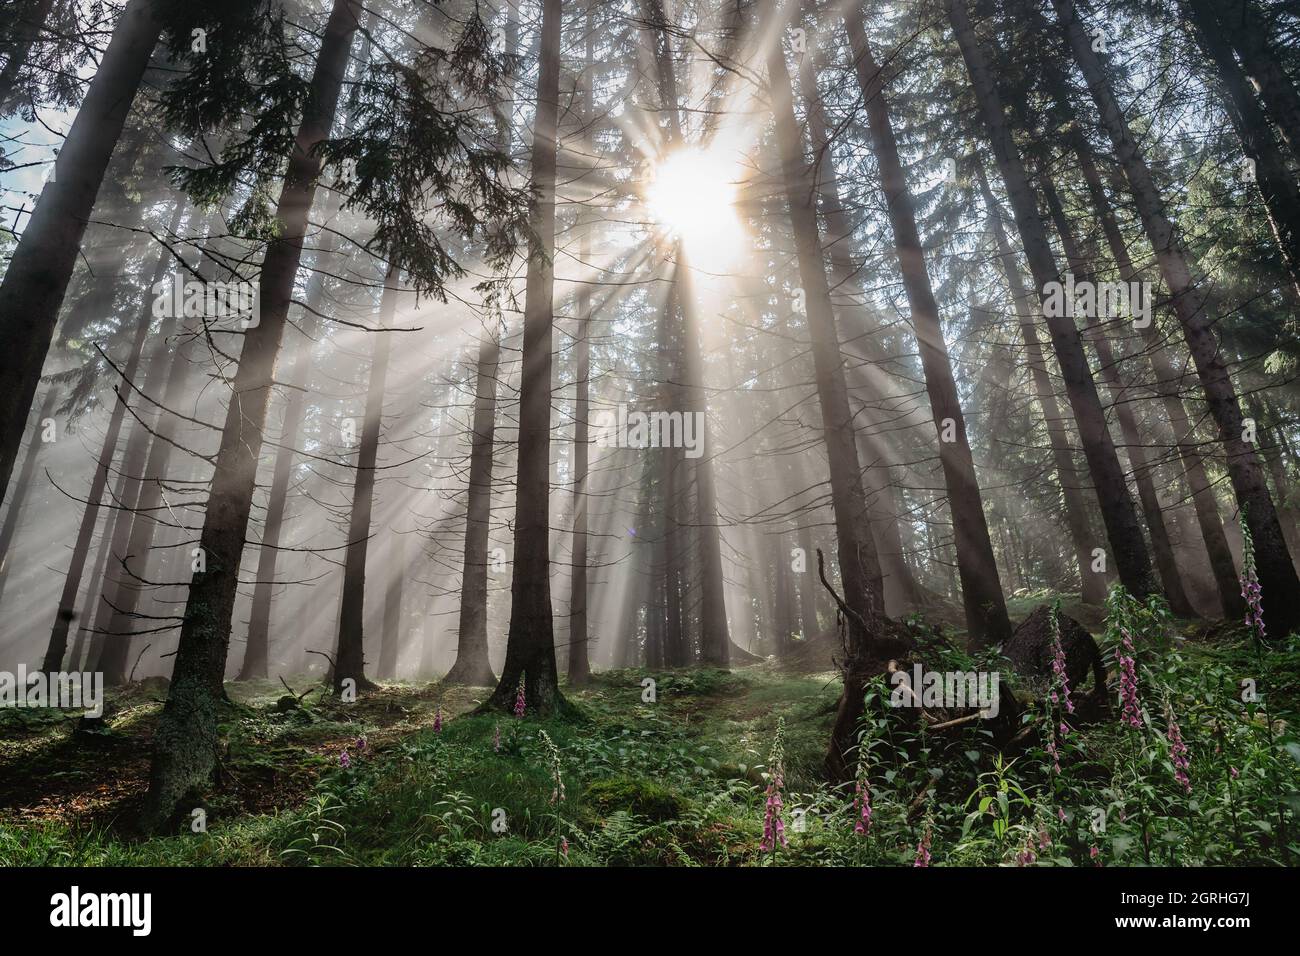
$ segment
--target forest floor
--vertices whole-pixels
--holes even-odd
[[[861,805],[821,784],[821,768],[840,683],[828,666],[797,673],[769,662],[732,670],[600,672],[587,688],[566,690],[580,714],[576,719],[544,720],[473,714],[486,690],[396,683],[344,705],[302,677],[297,701],[277,681],[229,684],[220,779],[203,806],[206,827],[172,837],[140,839],[130,832],[146,784],[152,731],[166,693],[163,680],[147,680],[109,695],[105,721],[93,727],[53,711],[0,711],[0,865],[562,864],[737,865],[765,863],[911,865],[926,841],[935,864],[1287,863],[1300,851],[1297,786],[1300,747],[1290,730],[1300,708],[1300,638],[1261,657],[1238,629],[1189,625],[1168,646],[1148,649],[1141,665],[1150,684],[1142,731],[1123,727],[1117,717],[1069,728],[1056,774],[1044,746],[1004,759],[977,725],[946,735],[915,734],[879,706],[867,714],[871,826],[857,834]],[[771,750],[782,727],[784,845],[775,854],[761,850]],[[1177,780],[1161,696],[1172,700],[1190,756],[1189,787]],[[1269,689],[1269,716],[1236,700],[1240,674]],[[653,702],[642,685],[646,676],[655,680]]]

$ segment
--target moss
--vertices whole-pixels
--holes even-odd
[[[621,810],[654,821],[664,821],[678,818],[686,809],[687,803],[683,798],[654,782],[639,778],[620,777],[594,781],[585,790],[584,799],[604,817]]]

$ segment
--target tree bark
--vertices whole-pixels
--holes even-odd
[[[911,313],[934,424],[953,526],[958,570],[969,638],[975,648],[999,644],[1011,637],[1010,626],[956,384],[921,244],[912,203],[884,95],[884,78],[880,67],[874,60],[859,6],[849,6],[844,15],[863,98],[900,269]]]
[[[333,683],[336,693],[342,691],[346,680],[353,680],[355,688],[372,687],[364,672],[364,617],[366,582],[366,566],[370,540],[378,448],[382,428],[383,406],[391,347],[391,331],[399,288],[399,271],[395,261],[387,271],[379,311],[378,331],[375,336],[353,493],[345,558],[345,566]]]
[[[149,787],[141,822],[148,831],[165,827],[187,793],[210,782],[216,763],[218,709],[224,696],[223,681],[239,565],[244,547],[273,378],[322,159],[315,147],[330,134],[361,7],[359,0],[334,0],[310,85],[310,97],[292,151],[276,214],[282,228],[267,247],[261,272],[259,324],[247,330],[223,432],[199,546],[206,555],[206,570],[193,573],[168,699],[156,731]]]
[[[520,679],[524,681],[527,713],[542,716],[567,707],[558,687],[550,583],[549,528],[550,452],[555,224],[555,192],[562,7],[559,0],[542,0],[541,51],[531,163],[535,195],[526,282],[520,394],[515,533],[510,620],[505,661],[500,682],[484,709],[508,712],[513,708]]]

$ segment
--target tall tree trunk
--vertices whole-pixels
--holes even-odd
[[[129,356],[122,371],[122,382],[118,385],[99,460],[92,478],[71,559],[66,575],[43,666],[47,672],[58,671],[66,651],[69,627],[75,616],[75,606],[104,491],[142,354],[153,320],[152,299],[146,294]],[[129,475],[138,475],[143,465],[143,449],[147,448],[148,434],[137,422],[123,457],[123,471]],[[148,290],[162,279],[171,252],[164,248],[159,254]],[[145,391],[156,390],[158,373],[166,364],[160,360],[149,363]],[[138,492],[138,483],[129,479],[125,487],[127,497],[119,506],[128,509],[134,506],[134,493]],[[175,327],[175,316],[163,319],[159,352],[165,347],[165,339]],[[179,224],[183,205],[178,202],[175,206],[168,232],[174,234]],[[114,577],[110,562],[108,578]],[[123,540],[118,542],[118,548],[126,546]]]
[[[163,27],[154,0],[130,0],[118,19],[113,35],[59,152],[56,179],[46,185],[9,262],[0,289],[0,369],[0,395],[7,397],[0,415],[0,501],[4,498],[61,306],[107,165]]]
[[[1147,549],[1111,436],[1107,429],[1101,403],[1077,327],[1068,315],[1045,315],[1099,503],[1114,562],[1123,586],[1134,596],[1145,597],[1156,588]],[[966,0],[949,0],[949,15],[1008,194],[1026,255],[1040,294],[1046,298],[1052,285],[1060,283],[1061,277],[1020,156],[1009,129],[1002,103],[983,51],[970,20]]]
[[[496,690],[484,708],[508,712],[514,705],[517,684],[523,678],[529,714],[544,715],[566,707],[557,680],[550,582],[549,528],[550,448],[554,272],[556,163],[562,9],[560,0],[542,0],[541,51],[531,162],[534,193],[526,284],[520,391],[515,533],[512,584],[512,603],[505,664]]]
[[[815,171],[818,193],[826,226],[825,246],[831,265],[831,285],[843,298],[860,295],[853,233],[845,215],[836,170],[830,150],[830,137],[823,104],[816,83],[820,57],[808,53],[801,58],[799,73],[800,86],[808,121],[813,156],[819,158]],[[892,502],[888,446],[876,436],[867,435],[864,479],[868,500],[868,515],[881,565],[885,612],[895,616],[921,606],[921,591],[904,553],[897,516],[881,502]],[[864,347],[870,349],[871,337],[878,331],[868,323],[868,309],[859,306],[852,309],[850,321],[860,320],[860,329],[850,326],[849,337],[860,334]],[[850,390],[864,389],[868,401],[881,401],[883,397],[872,378],[870,366],[859,383],[850,375]]]
[[[371,529],[378,449],[382,428],[383,406],[391,347],[391,331],[399,288],[399,271],[395,260],[387,271],[379,311],[378,331],[375,336],[354,485],[347,541],[338,638],[333,679],[334,691],[341,692],[345,681],[352,680],[356,688],[373,686],[364,674],[364,618],[366,583],[366,567]]]
[[[867,522],[867,508],[860,475],[852,414],[848,403],[843,363],[818,233],[812,185],[794,112],[792,90],[781,44],[775,41],[768,51],[767,64],[771,101],[781,155],[785,191],[795,240],[800,279],[803,288],[828,460],[837,539],[837,554],[845,601],[865,626],[851,625],[843,670],[844,684],[826,758],[827,775],[837,785],[852,778],[852,765],[847,756],[855,745],[857,724],[862,708],[863,663],[883,608],[883,592],[879,565]],[[776,4],[766,7],[775,19]]]
[[[798,546],[803,558],[803,569],[798,580],[799,602],[799,617],[803,640],[811,641],[820,636],[820,628],[817,615],[816,590],[818,585],[813,567],[813,549],[810,531],[806,527],[800,529],[797,536]],[[791,555],[785,557],[792,560]]]
[[[567,678],[571,686],[581,686],[590,680],[590,669],[588,641],[588,492],[590,443],[589,426],[590,402],[590,330],[592,315],[590,285],[585,280],[578,285],[576,297],[576,331],[574,339],[574,363],[575,395],[573,461],[573,508],[572,559]],[[589,3],[586,18],[586,64],[579,90],[584,123],[589,125],[594,119],[594,104],[589,73],[592,61],[592,8]],[[579,265],[587,268],[591,255],[591,221],[580,212],[578,217],[579,241]],[[584,149],[590,150],[593,144],[588,132],[583,138]]]
[[[90,626],[96,615],[97,607],[103,595],[103,584],[108,561],[111,555],[109,544],[109,522],[105,521],[105,525],[101,530],[96,560],[83,599],[78,619],[81,623],[76,629],[67,664],[67,670],[77,671],[82,669],[83,654],[87,671],[98,671],[97,657],[102,650],[102,643],[88,640],[91,634]],[[128,477],[123,473],[119,478],[116,493],[120,497]]]
[[[387,578],[379,659],[377,675],[381,680],[394,680],[397,676],[398,659],[402,641],[402,612],[403,586],[407,568],[406,536],[390,529],[389,558],[386,569]]]
[[[309,392],[307,388],[312,364],[311,349],[319,328],[318,316],[325,302],[326,274],[323,265],[336,250],[337,240],[335,233],[329,232],[323,238],[316,260],[316,268],[308,284],[301,330],[304,345],[295,353],[293,367],[287,385],[287,395],[258,555],[258,562],[244,656],[237,680],[265,679],[268,675],[270,648],[270,622],[274,596],[276,571],[295,453],[306,414]],[[338,208],[334,202],[326,207],[331,211]]]
[[[496,680],[489,661],[487,630],[487,581],[495,422],[495,401],[500,352],[499,329],[485,330],[480,344],[476,367],[476,380],[472,427],[456,661],[442,682],[453,685],[492,686]]]
[[[1142,441],[1132,407],[1125,398],[1118,366],[1105,329],[1098,326],[1089,338],[1097,352],[1101,374],[1111,391],[1111,407],[1119,421],[1151,542],[1158,574],[1171,610],[1180,617],[1196,616],[1184,589]],[[1082,281],[1097,282],[1097,276],[1080,249],[1055,187],[1047,176],[1041,176],[1040,181],[1045,200],[1070,268]]]
[[[844,16],[868,118],[871,137],[919,351],[936,433],[954,531],[954,540],[966,622],[971,642],[976,648],[1001,643],[1010,637],[1011,630],[984,511],[963,413],[917,227],[913,207],[885,99],[883,73],[873,57],[859,6],[849,6]]]
[[[1229,617],[1237,617],[1244,609],[1235,564],[1221,520],[1214,490],[1206,471],[1193,426],[1179,392],[1180,376],[1170,359],[1168,343],[1153,322],[1141,330],[1147,358],[1187,483],[1202,540],[1224,614]],[[1139,279],[1109,199],[1106,194],[1091,150],[1081,138],[1075,138],[1075,153],[1090,199],[1096,210],[1108,248],[1123,281],[1133,282]]]
[[[1183,247],[1165,211],[1164,203],[1118,104],[1098,57],[1071,0],[1052,0],[1071,48],[1087,83],[1126,176],[1141,219],[1173,301],[1174,306],[1226,453],[1229,477],[1253,538],[1260,585],[1269,603],[1270,624],[1283,634],[1300,625],[1300,579],[1292,562],[1258,456],[1244,434],[1241,409],[1212,327],[1208,296],[1193,280]]]
[[[1044,419],[1058,482],[1061,488],[1066,522],[1073,547],[1081,585],[1081,599],[1085,604],[1100,605],[1104,602],[1106,591],[1104,576],[1091,571],[1093,541],[1081,477],[1077,471],[1069,432],[1049,376],[1038,335],[1032,307],[1033,295],[1025,285],[1016,259],[1003,226],[1002,209],[989,188],[981,160],[975,164],[975,173],[989,216],[1001,270],[1011,292],[1037,400]]]
[[[709,434],[700,320],[695,308],[688,256],[679,240],[674,257],[676,267],[672,282],[672,294],[681,310],[681,342],[680,361],[683,385],[680,391],[686,414],[700,414],[706,424],[702,432],[700,453],[694,463],[699,546],[701,618],[701,663],[729,668],[732,648],[725,605],[725,580],[722,568],[720,531]],[[672,50],[662,0],[642,0],[645,24],[652,44],[661,109],[668,118],[667,140],[670,149],[680,145],[683,139]]]
[[[56,404],[59,392],[56,387],[50,387],[46,393],[36,417],[26,455],[11,497],[3,524],[0,528],[0,601],[2,599],[11,566],[10,551],[22,515],[41,447],[44,443],[42,438],[43,422],[50,417]]]
[[[310,85],[310,95],[289,163],[277,210],[280,229],[267,248],[261,272],[259,323],[247,331],[228,409],[200,541],[207,567],[192,577],[168,699],[156,731],[149,789],[141,817],[145,829],[161,829],[168,823],[186,793],[209,782],[217,761],[217,712],[224,695],[223,680],[240,562],[246,537],[276,360],[285,326],[322,159],[316,147],[330,134],[361,7],[360,0],[334,0]]]

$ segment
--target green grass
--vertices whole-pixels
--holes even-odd
[[[147,739],[159,703],[135,688],[114,699],[112,727],[96,745],[128,766],[126,794],[91,799],[116,768],[95,766],[65,720],[29,720],[0,762],[6,780],[34,765],[72,778],[42,778],[44,812],[10,794],[0,806],[0,865],[911,865],[927,831],[935,864],[1010,865],[1032,848],[1036,864],[1281,864],[1295,861],[1298,745],[1292,730],[1299,690],[1300,639],[1292,638],[1260,655],[1241,633],[1220,630],[1204,642],[1140,641],[1141,683],[1149,723],[1135,731],[1112,719],[1074,730],[1063,740],[1060,776],[1041,744],[1005,761],[976,724],[952,734],[922,734],[887,707],[883,682],[870,692],[864,732],[873,813],[869,834],[855,835],[852,794],[831,793],[821,783],[821,765],[839,685],[831,675],[792,675],[763,664],[728,673],[709,669],[651,674],[636,669],[600,674],[585,690],[569,693],[578,714],[557,721],[473,714],[482,691],[393,684],[349,707],[313,692],[297,707],[279,710],[279,685],[232,686],[222,781],[207,802],[207,832],[136,841],[118,824],[130,818],[147,765]],[[760,853],[769,755],[779,722],[784,726],[784,816],[790,845]],[[1166,739],[1166,695],[1191,753],[1191,794],[1174,779]],[[1254,679],[1270,710],[1241,700],[1240,681]],[[644,677],[655,678],[656,701],[643,701]],[[431,728],[437,706],[447,718],[440,734]],[[543,733],[555,743],[559,781]],[[347,748],[352,766],[341,768],[337,754]],[[1047,720],[1042,710],[1030,710],[1028,722]]]

